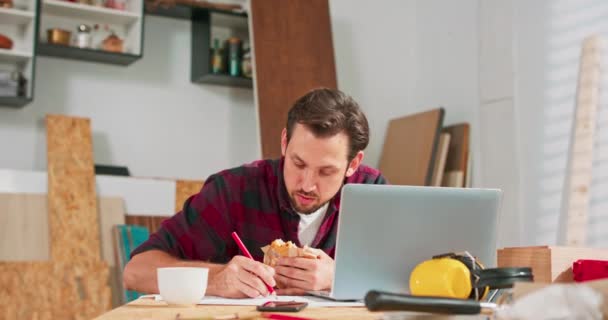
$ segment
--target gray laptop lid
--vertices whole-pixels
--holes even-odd
[[[336,265],[334,280],[330,297],[337,299],[362,299],[369,290],[374,289],[405,293],[409,292],[409,276],[416,264],[442,253],[467,251],[479,258],[486,267],[493,267],[496,263],[496,233],[501,191],[494,189],[480,189],[348,184],[342,190],[335,259]]]

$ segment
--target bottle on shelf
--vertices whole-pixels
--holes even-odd
[[[239,38],[235,37],[228,38],[229,46],[229,75],[237,77],[241,75],[241,54],[242,42]]]
[[[212,52],[212,60],[211,65],[212,73],[217,74],[223,73],[224,71],[223,64],[224,66],[223,58],[223,54],[219,44],[220,43],[219,39],[215,38],[213,47]]]

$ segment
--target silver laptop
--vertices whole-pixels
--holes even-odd
[[[342,188],[335,257],[336,269],[331,292],[310,292],[310,294],[336,300],[361,300],[369,290],[374,289],[400,293],[409,293],[409,274],[417,264],[434,256],[445,253],[467,251],[478,258],[487,267],[496,266],[496,237],[501,196],[501,191],[495,189],[448,188],[380,185],[348,184]]]

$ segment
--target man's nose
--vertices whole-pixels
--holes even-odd
[[[302,177],[302,185],[301,187],[304,192],[311,192],[315,190],[316,188],[316,183],[314,175],[314,172],[311,170],[305,170]]]

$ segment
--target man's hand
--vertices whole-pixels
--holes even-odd
[[[216,269],[210,276],[208,289],[207,291],[209,295],[215,295],[230,298],[243,298],[250,297],[267,296],[269,293],[264,283],[272,287],[276,285],[274,278],[275,273],[274,269],[262,263],[255,261],[243,256],[235,256],[229,263]]]
[[[275,278],[277,282],[282,284],[283,289],[277,290],[277,294],[286,295],[296,295],[303,294],[308,291],[330,290],[334,276],[335,264],[334,260],[322,251],[320,259],[311,259],[300,257],[284,257],[279,259],[275,268]]]

